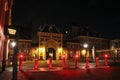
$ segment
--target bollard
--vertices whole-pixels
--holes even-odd
[[[38,59],[35,59],[34,64],[34,70],[38,70]]]
[[[99,65],[99,61],[97,60],[100,58],[96,57],[96,67],[100,66]]]
[[[62,55],[62,67],[65,68],[66,68],[65,57],[65,55]]]
[[[89,68],[89,62],[87,57],[86,60],[86,68]]]
[[[22,61],[23,55],[20,55],[19,60],[19,71],[22,71]]]
[[[75,57],[75,67],[77,70],[78,66],[78,54],[76,54]]]
[[[105,66],[108,66],[108,55],[106,53],[104,57],[105,57]]]
[[[108,60],[109,59],[105,58],[105,65],[108,66]]]
[[[50,57],[49,60],[49,69],[52,69],[52,57]]]

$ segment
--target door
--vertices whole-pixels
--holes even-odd
[[[46,59],[49,59],[49,57],[52,57],[53,60],[56,60],[56,53],[54,48],[48,48],[46,54]]]

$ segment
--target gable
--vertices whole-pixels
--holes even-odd
[[[58,29],[55,25],[45,25],[44,27],[43,25],[43,29],[42,27],[40,31],[43,32],[56,33],[60,33]]]

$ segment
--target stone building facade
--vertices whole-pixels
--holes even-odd
[[[100,51],[98,50],[103,50],[110,49],[110,41],[111,40],[107,39],[97,36],[91,36],[87,33],[89,33],[88,30],[86,35],[84,31],[83,31],[85,35],[84,35],[80,32],[81,30],[81,28],[77,26],[73,26],[68,29],[67,33],[63,33],[58,30],[55,25],[48,25],[41,27],[39,31],[38,32],[38,46],[33,48],[31,52],[31,53],[33,56],[38,58],[42,60],[47,60],[51,55],[54,60],[60,60],[63,53],[64,54],[66,55],[66,59],[73,59],[75,54],[78,54],[81,59],[85,57],[87,57],[91,59],[94,59],[97,54],[96,53]],[[85,43],[89,45],[87,46],[89,47],[85,48],[83,46]]]
[[[63,34],[60,33],[54,25],[48,26],[50,25],[46,26],[43,27],[43,29],[42,27],[38,33],[38,47],[37,47],[33,50],[31,51],[33,52],[32,55],[33,55],[39,59],[44,60],[48,59],[50,56],[55,60],[59,60],[61,58],[62,52]]]

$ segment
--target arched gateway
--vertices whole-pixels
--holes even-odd
[[[52,39],[51,39],[47,41],[45,47],[46,45],[46,58],[47,60],[50,56],[54,59],[52,60],[56,60],[57,56],[59,53],[57,53],[57,49],[59,48],[59,43]]]
[[[56,60],[56,52],[54,48],[48,48],[46,52],[46,59],[49,59],[51,56],[53,60]]]

